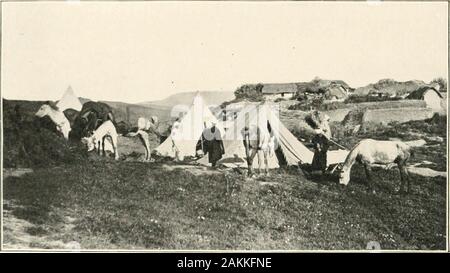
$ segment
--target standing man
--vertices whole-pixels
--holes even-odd
[[[324,175],[327,167],[327,152],[329,148],[330,145],[327,133],[320,129],[316,129],[315,132],[316,133],[313,138],[312,141],[314,148],[314,154],[311,166],[312,171],[321,171]]]
[[[174,150],[175,157],[175,161],[183,161],[183,159],[184,159],[182,155],[180,155],[180,151],[178,148],[175,140],[176,140],[180,137],[179,134],[179,133],[181,129],[181,123],[180,118],[177,118],[175,122],[173,124],[171,130],[172,148],[173,152]]]
[[[225,151],[221,134],[220,130],[216,126],[215,122],[212,122],[212,127],[204,130],[202,134],[203,148],[204,152],[208,154],[209,163],[211,163],[213,168],[215,168],[217,163],[222,157]]]
[[[312,139],[312,142],[314,150],[314,154],[313,159],[311,165],[311,171],[321,171],[323,175],[326,171],[327,165],[327,153],[330,145],[331,135],[331,129],[329,123],[330,117],[325,114],[315,110],[305,117],[305,121],[314,129],[314,135]]]

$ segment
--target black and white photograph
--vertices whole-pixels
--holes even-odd
[[[448,252],[448,96],[448,2],[324,1],[71,1],[7,1],[1,3],[1,252],[161,252],[165,251],[210,252]],[[181,266],[189,267],[188,261],[181,261]]]

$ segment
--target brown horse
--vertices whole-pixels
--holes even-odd
[[[115,118],[111,107],[105,103],[89,101],[89,102],[84,103],[82,108],[80,112],[74,121],[73,132],[72,134],[74,139],[79,140],[83,137],[89,136],[96,129],[103,123],[109,120],[111,120],[115,126],[116,125]]]

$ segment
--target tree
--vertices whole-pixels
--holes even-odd
[[[429,83],[431,84],[435,84],[435,83],[439,84],[439,91],[442,92],[446,92],[447,90],[447,80],[445,78],[439,77],[434,79]]]
[[[243,85],[237,89],[234,93],[236,98],[239,99],[244,98],[248,99],[252,101],[260,101],[264,100],[262,93],[263,84],[254,84],[248,85],[250,84],[247,85]]]

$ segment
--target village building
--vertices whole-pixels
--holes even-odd
[[[278,84],[264,84],[262,89],[261,92],[267,100],[274,100],[278,98],[290,99],[295,95],[297,91],[297,87],[295,83],[282,83]]]
[[[407,99],[424,100],[428,108],[430,108],[436,111],[440,111],[442,108],[442,103],[443,97],[438,90],[439,90],[439,86],[434,85],[436,86],[425,86],[418,89],[410,93],[406,98]]]

